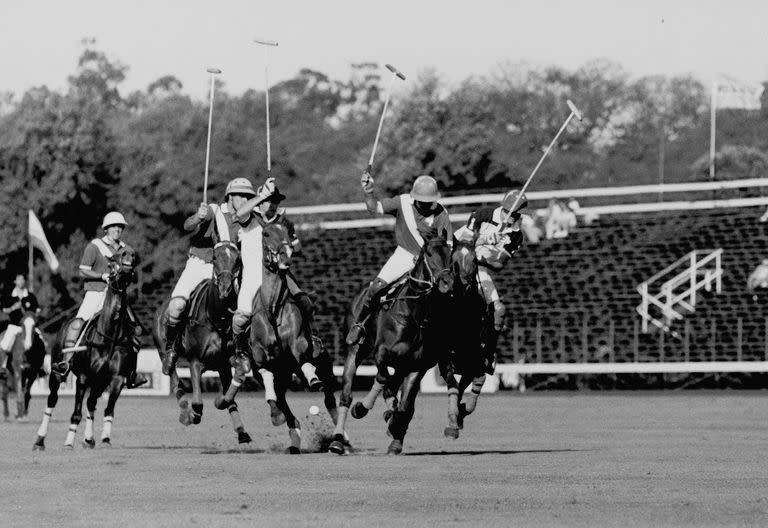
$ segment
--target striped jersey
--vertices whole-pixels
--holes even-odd
[[[81,270],[88,270],[97,272],[101,275],[109,271],[109,264],[115,253],[127,245],[121,241],[117,242],[110,241],[106,236],[94,239],[86,246],[79,266]],[[85,279],[85,291],[104,291],[106,288],[106,283],[100,279]]]
[[[220,205],[214,204],[208,204],[208,217],[198,225],[191,239],[190,244],[189,255],[199,258],[207,263],[213,262],[213,247],[224,238],[220,234],[224,233],[230,241],[238,243],[240,226],[235,219],[235,212],[230,211],[227,202]]]
[[[518,226],[512,227],[510,226],[503,230],[504,236],[497,244],[477,244],[476,251],[478,263],[495,270],[501,269],[508,260],[520,247],[523,241],[523,236]],[[486,235],[496,232],[505,215],[501,207],[494,208],[486,207],[477,210],[471,214],[466,227],[482,235]]]
[[[452,228],[447,211],[441,204],[435,203],[427,216],[422,216],[414,206],[414,201],[409,194],[404,194],[391,198],[386,198],[379,201],[381,208],[379,212],[395,216],[395,237],[397,245],[415,255],[419,254],[426,238],[435,233],[450,243],[452,239]]]

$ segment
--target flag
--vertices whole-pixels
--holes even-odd
[[[59,267],[59,263],[49,243],[39,220],[32,210],[29,210],[28,223],[28,227],[30,242],[32,246],[40,250],[43,254],[50,268],[54,273],[58,272]]]
[[[725,76],[720,76],[716,81],[716,86],[717,90],[716,99],[718,108],[729,108],[755,110],[761,109],[761,97],[764,89],[762,85],[744,82]]]

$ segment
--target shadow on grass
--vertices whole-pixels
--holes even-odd
[[[509,455],[524,454],[547,453],[561,453],[570,452],[589,451],[581,449],[542,449],[520,450],[469,450],[449,451],[445,450],[435,451],[405,452],[401,454],[404,456],[464,456],[487,455]]]

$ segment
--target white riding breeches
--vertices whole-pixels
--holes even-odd
[[[237,304],[237,311],[247,315],[252,314],[254,299],[260,288],[263,280],[263,229],[256,221],[240,232],[242,268],[242,279]]]
[[[187,261],[180,277],[171,295],[171,299],[179,297],[188,300],[191,294],[197,286],[207,279],[212,278],[213,272],[213,263],[207,263],[203,260],[194,256],[190,256]]]
[[[385,264],[379,273],[378,278],[390,284],[397,280],[407,273],[414,270],[416,258],[413,254],[399,246],[398,246],[392,255]]]
[[[487,268],[480,266],[478,269],[479,288],[487,304],[493,303],[500,300],[500,297],[494,283],[493,277]]]
[[[104,304],[106,294],[106,290],[102,291],[86,291],[80,307],[77,313],[76,317],[86,321],[90,320],[93,316],[101,310]]]
[[[9,324],[6,329],[0,342],[0,349],[6,352],[10,351],[18,335],[22,333],[22,329],[20,326]]]

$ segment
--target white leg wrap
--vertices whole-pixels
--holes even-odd
[[[346,435],[345,430],[345,424],[348,412],[348,407],[342,407],[344,406],[338,408],[338,420],[337,418],[334,434],[342,434]]]
[[[264,397],[266,401],[272,400],[276,402],[276,395],[274,387],[274,377],[273,373],[263,368],[258,371],[262,377],[264,385],[265,393]]]
[[[47,407],[44,414],[41,424],[38,430],[38,436],[43,437],[47,436],[48,427],[52,414],[53,408]]]
[[[84,435],[85,440],[92,440],[94,435],[93,426],[93,414],[89,413],[86,417],[86,421]]]
[[[103,440],[111,437],[111,431],[112,427],[113,417],[109,416],[105,416],[104,418],[101,439]]]
[[[305,377],[307,381],[310,381],[317,378],[316,372],[316,368],[310,363],[305,363],[301,365],[301,370]]]
[[[70,424],[67,434],[65,442],[65,447],[72,447],[74,444],[75,436],[77,428],[77,424]]]
[[[362,401],[363,405],[366,409],[372,409],[374,405],[376,400],[383,390],[385,386],[376,380],[368,394],[364,397]]]

